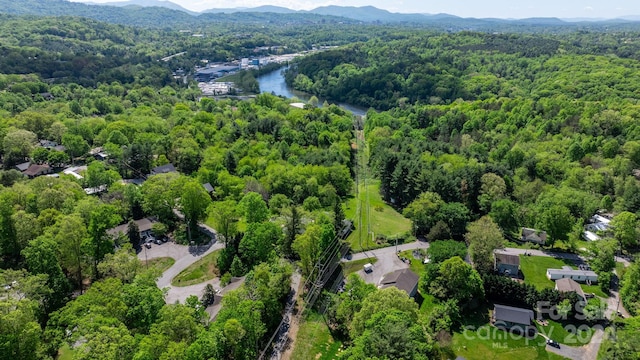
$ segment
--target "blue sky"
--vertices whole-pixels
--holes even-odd
[[[303,9],[307,10],[326,5],[359,6],[371,5],[376,7],[394,12],[413,13],[447,13],[465,17],[488,17],[511,18],[544,17],[557,17],[566,18],[579,17],[602,18],[613,18],[628,15],[640,15],[640,1],[636,0],[494,0],[479,1],[475,0],[401,0],[395,1],[381,0],[239,0],[170,0],[190,10],[199,11],[212,8],[255,7],[262,5],[276,5],[298,10]],[[75,1],[112,2],[117,0],[71,0]]]

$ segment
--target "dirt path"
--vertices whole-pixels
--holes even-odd
[[[289,340],[287,345],[284,350],[280,355],[280,359],[287,360],[291,359],[292,354],[295,347],[297,336],[300,326],[300,322],[303,321],[299,313],[298,314],[299,306],[299,302],[303,300],[299,297],[302,292],[303,282],[298,280],[297,288],[295,290],[296,294],[295,301],[296,305],[294,308],[291,318],[288,336]]]

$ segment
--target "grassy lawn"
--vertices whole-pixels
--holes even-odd
[[[434,296],[429,294],[424,294],[420,293],[422,296],[423,300],[421,304],[420,305],[420,309],[419,309],[421,313],[429,313],[434,308],[436,304],[436,300]]]
[[[58,351],[58,355],[56,359],[59,360],[72,360],[75,352],[73,349],[72,350],[66,342]]]
[[[346,202],[345,213],[346,217],[350,219],[354,219],[356,228],[348,238],[347,240],[355,251],[359,251],[363,249],[371,249],[385,246],[388,244],[376,244],[373,240],[371,235],[367,233],[369,226],[365,204],[368,195],[370,207],[369,210],[370,224],[372,232],[377,235],[393,236],[405,233],[411,230],[411,221],[403,216],[381,199],[380,192],[380,184],[378,180],[374,180],[368,179],[366,189],[363,185],[360,187],[359,198],[352,197]],[[357,218],[356,213],[358,200],[362,208],[360,220]],[[359,244],[362,237],[362,246]]]
[[[407,258],[411,260],[410,267],[410,269],[414,272],[419,275],[421,275],[425,268],[425,265],[423,264],[421,259],[418,259],[414,258],[412,250],[408,250],[406,251],[400,252],[400,256],[403,257]]]
[[[156,268],[157,269],[162,273],[172,266],[175,262],[175,259],[168,257],[162,257],[160,258],[155,258],[147,261],[142,261],[143,265],[143,266],[148,267],[147,266]]]
[[[570,261],[566,262],[562,260],[549,257],[531,256],[526,256],[520,255],[520,262],[521,270],[524,275],[524,279],[525,283],[531,284],[540,290],[547,288],[555,288],[555,282],[547,279],[546,274],[547,269],[550,268],[560,269],[562,266],[573,265]]]
[[[545,348],[545,340],[539,336],[530,340],[498,329],[488,324],[489,313],[487,308],[483,308],[466,317],[461,330],[455,332],[446,349],[448,358],[453,359],[460,356],[468,360],[484,360],[488,359],[501,360],[517,359],[522,360],[536,359],[555,360],[563,359],[562,357],[547,352]]]
[[[376,263],[378,259],[376,258],[373,258],[369,259],[364,259],[347,262],[342,264],[343,268],[343,272],[345,276],[346,277],[352,273],[356,272],[363,269],[363,266],[368,263],[376,264],[374,263]]]
[[[562,323],[547,319],[548,325],[544,326],[537,324],[538,331],[559,343],[578,347],[589,343],[594,331],[590,326],[586,325],[566,323]]]
[[[294,359],[305,359],[328,360],[336,358],[342,344],[338,341],[334,340],[327,326],[320,315],[316,313],[311,313],[300,325],[291,358]]]
[[[188,286],[201,283],[219,276],[219,272],[216,265],[216,261],[220,250],[216,250],[200,259],[174,277],[170,283],[174,286]]]
[[[584,293],[593,293],[597,296],[599,297],[606,298],[605,299],[609,297],[609,295],[604,293],[601,289],[599,285],[589,285],[581,284],[581,287]]]

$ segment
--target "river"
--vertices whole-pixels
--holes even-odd
[[[293,89],[286,84],[283,73],[284,68],[279,69],[256,78],[258,82],[262,93],[271,93],[288,98],[293,98],[295,97],[305,102],[306,102],[311,98],[310,94]],[[320,107],[323,104],[325,100],[331,104],[335,104],[351,112],[355,115],[364,116],[368,109],[354,105],[332,101],[331,101],[318,97]]]

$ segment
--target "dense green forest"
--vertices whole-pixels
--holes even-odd
[[[77,359],[255,359],[281,321],[295,267],[303,277],[313,277],[315,264],[332,244],[344,218],[343,203],[354,193],[356,152],[353,116],[336,105],[291,107],[288,100],[264,93],[248,100],[203,98],[193,82],[176,82],[171,73],[179,68],[190,70],[204,58],[220,62],[247,56],[260,46],[283,45],[291,52],[311,49],[314,44],[345,46],[304,58],[287,74],[288,81],[299,89],[331,99],[371,107],[363,126],[372,174],[380,181],[382,198],[412,220],[415,235],[434,241],[455,239],[429,248],[433,262],[421,273],[420,292],[432,296],[435,307],[423,313],[405,293],[392,289],[379,290],[351,276],[342,294],[325,296],[326,322],[345,346],[341,358],[446,358],[452,351],[443,339],[461,325],[461,320],[484,302],[507,298],[513,306],[532,306],[538,301],[573,304],[577,300],[549,288],[543,291],[492,275],[491,250],[518,236],[521,226],[545,229],[549,234],[548,246],[576,252],[584,246],[594,268],[603,278],[610,278],[616,250],[631,255],[638,249],[640,141],[638,90],[640,58],[636,33],[576,32],[560,35],[493,34],[466,32],[451,34],[387,25],[335,24],[330,17],[316,23],[286,25],[271,23],[252,33],[252,25],[198,24],[199,37],[169,27],[160,30],[109,24],[77,17],[24,17],[3,15],[0,24],[0,152],[3,168],[0,172],[0,359],[54,359],[64,349]],[[214,264],[222,279],[245,276],[243,286],[224,295],[221,310],[212,322],[204,309],[214,295],[192,296],[183,304],[165,304],[165,293],[155,285],[160,273],[137,260],[141,242],[132,220],[150,216],[160,221],[154,232],[169,236],[180,244],[208,242],[198,231],[198,222],[211,223],[223,245]],[[611,238],[592,247],[580,239],[584,223],[599,209],[614,214]],[[622,278],[622,302],[633,316],[639,315],[638,264],[633,264]],[[619,321],[621,341],[607,345],[633,358],[639,328],[636,318]],[[26,161],[60,171],[71,166],[85,165],[80,178],[67,174],[27,178],[14,167]],[[128,223],[127,235],[113,239],[106,230]],[[178,171],[149,176],[152,168],[172,163]],[[99,146],[109,159],[96,161],[89,152]],[[468,244],[474,267],[462,261]],[[44,140],[64,146],[50,149],[38,145]],[[165,62],[158,59],[183,51],[187,53]],[[206,182],[213,186],[212,196],[203,189]],[[125,180],[146,178],[140,186]],[[91,189],[106,190],[89,196]]]

